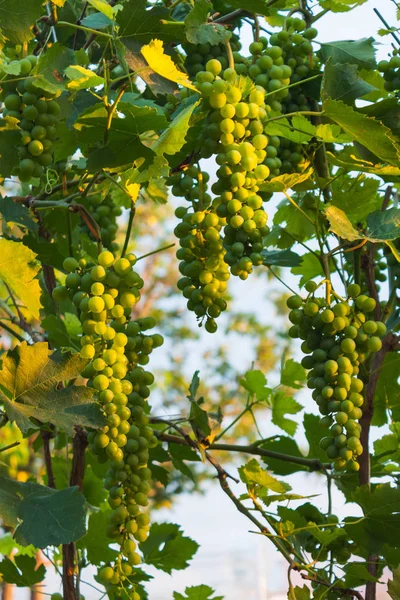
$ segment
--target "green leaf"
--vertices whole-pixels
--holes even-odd
[[[36,277],[39,272],[39,264],[35,263],[36,254],[20,242],[16,242],[4,239],[0,239],[0,279],[9,286],[16,296],[21,302],[32,314],[35,318],[39,319],[39,311],[41,307],[40,298],[41,293],[39,283]]]
[[[346,156],[346,158],[338,157],[331,152],[327,152],[327,156],[328,162],[332,165],[340,167],[348,171],[356,171],[385,177],[393,178],[400,177],[400,168],[390,165],[376,165],[373,163],[353,154]]]
[[[14,555],[12,556],[21,555],[26,555],[32,557],[36,557],[38,549],[31,545],[27,546],[23,546],[17,543],[9,532],[0,538],[0,554],[5,556]]]
[[[101,30],[105,29],[109,27],[113,24],[113,21],[108,18],[107,16],[100,12],[96,13],[93,13],[84,17],[81,22],[81,25],[92,29]]]
[[[175,83],[161,76],[152,69],[148,65],[144,57],[141,53],[141,49],[143,44],[131,38],[121,40],[126,48],[125,55],[124,57],[127,64],[133,71],[137,72],[138,76],[142,79],[155,95],[163,95],[172,94],[176,91],[177,87]]]
[[[47,337],[53,348],[70,348],[75,350],[75,351],[80,349],[80,341],[77,335],[75,336],[71,336],[67,329],[65,321],[59,316],[49,314],[43,319],[42,324],[43,329],[47,332]],[[74,315],[71,315],[71,317],[78,318]],[[71,337],[75,337],[75,339],[71,339]]]
[[[17,585],[17,587],[29,587],[30,589],[36,584],[41,582],[45,578],[46,570],[43,564],[40,564],[36,569],[36,557],[18,555],[12,560],[5,558],[0,562],[0,573],[4,582]]]
[[[18,146],[20,144],[21,136],[20,132],[15,130],[2,130],[0,133],[0,169],[1,177],[4,178],[10,177],[13,170],[19,163]]]
[[[376,582],[379,581],[379,577],[375,577],[369,573],[368,568],[368,563],[351,562],[344,565],[344,570],[346,574],[345,581],[345,586],[351,588],[355,588],[361,585],[365,585],[368,581],[372,581]]]
[[[41,54],[34,72],[35,75],[32,81],[35,87],[42,89],[51,93],[55,93],[63,91],[65,83],[64,74],[65,69],[76,63],[75,53],[70,49],[59,43],[55,43],[49,47],[46,51]]]
[[[185,537],[180,529],[179,525],[168,523],[157,524],[153,523],[150,529],[149,537],[144,543],[140,544],[140,548],[143,553],[145,563],[171,574],[172,570],[181,570],[186,568],[200,546],[189,537]]]
[[[0,373],[0,398],[4,403],[8,417],[16,421],[21,430],[26,432],[33,427],[32,418],[37,419],[43,422],[49,422],[59,427],[73,436],[75,426],[99,428],[104,425],[104,418],[97,404],[92,401],[93,390],[82,386],[71,386],[61,389],[57,389],[57,385],[63,381],[70,381],[78,376],[87,362],[78,356],[50,354],[47,343],[42,342],[29,346],[24,342],[3,358],[3,364]]]
[[[326,98],[330,97],[334,100],[341,100],[347,104],[351,104],[355,100],[364,96],[376,89],[361,78],[356,64],[342,63],[336,63],[330,57],[325,67],[324,72],[321,94],[322,98]]]
[[[25,546],[32,544],[38,548],[43,548],[49,545],[57,545],[74,541],[80,538],[85,532],[85,513],[84,509],[85,497],[79,492],[77,487],[70,487],[64,490],[56,490],[31,482],[23,483],[0,476],[0,515],[4,523],[10,527],[17,528],[14,537],[17,542]]]
[[[17,0],[0,0],[0,18],[2,33],[13,45],[27,42],[34,37],[32,30],[33,25],[44,12],[43,4],[41,0],[27,0],[22,3]]]
[[[341,126],[343,130],[350,134],[354,140],[365,146],[373,153],[383,161],[398,166],[399,164],[399,147],[393,136],[392,131],[375,119],[366,116],[358,112],[345,104],[341,101],[329,99],[323,103],[323,108],[325,116],[329,117]]]
[[[353,523],[347,522],[347,528],[350,535],[355,536],[359,533],[362,535],[368,535],[372,546],[379,547],[380,544],[386,543],[398,548],[400,547],[400,526],[398,515],[400,508],[400,489],[392,487],[388,484],[380,484],[375,486],[371,492],[366,486],[357,489],[352,498],[353,501],[359,504],[364,514],[364,519],[360,520],[358,519]]]
[[[378,210],[370,214],[367,219],[367,224],[368,228],[367,233],[367,237],[372,240],[381,241],[390,240],[394,240],[400,237],[400,209],[392,207],[384,211]]]
[[[299,458],[304,458],[303,454],[301,453],[297,444],[294,439],[284,436],[275,436],[264,442],[260,447],[267,450],[281,454],[285,454]],[[289,475],[301,471],[307,470],[307,468],[301,465],[296,464],[289,461],[283,461],[278,458],[264,457],[263,460],[267,465],[270,470],[279,475]]]
[[[186,587],[185,592],[185,596],[177,592],[174,592],[173,595],[174,600],[223,600],[223,596],[214,596],[215,591],[210,587],[206,585],[200,585],[194,586]]]
[[[295,389],[300,389],[303,385],[307,378],[306,371],[302,365],[294,360],[290,359],[285,362],[283,369],[281,371],[281,384]]]
[[[324,213],[330,224],[330,231],[331,231],[343,239],[350,241],[354,241],[358,240],[364,236],[354,227],[344,211],[334,206],[329,206],[324,212]]]
[[[310,591],[308,587],[304,585],[301,589],[298,585],[293,589],[294,597],[297,600],[310,600],[311,596],[310,595]]]
[[[137,40],[145,43],[155,38],[168,42],[178,43],[184,40],[184,23],[176,22],[172,20],[168,9],[158,6],[146,11],[147,5],[147,0],[127,0],[123,6],[123,10],[118,12],[116,19],[120,27],[119,32],[119,37],[124,38],[133,37]]]
[[[366,217],[371,213],[379,208],[382,202],[378,192],[380,184],[378,180],[374,178],[368,178],[359,173],[355,179],[349,176],[339,177],[334,180],[331,186],[332,192],[332,205],[343,211],[352,223],[365,222]]]
[[[388,593],[391,599],[394,600],[400,600],[400,567],[398,567],[393,573],[393,579],[388,581]]]
[[[147,45],[142,46],[141,52],[150,68],[159,75],[182,86],[197,92],[197,88],[190,82],[186,73],[179,71],[170,56],[164,53],[163,42],[158,39],[154,39]]]
[[[228,29],[217,23],[207,23],[210,12],[213,8],[210,0],[195,0],[194,6],[185,18],[184,22],[185,26],[186,37],[188,41],[194,44],[203,44],[207,43],[214,45],[221,43],[230,38],[231,35]]]
[[[322,429],[320,425],[320,417],[314,414],[306,413],[303,418],[303,423],[304,431],[309,447],[308,458],[318,459],[322,462],[326,462],[326,452],[320,448],[320,440],[327,435],[326,430]]]
[[[0,212],[2,216],[7,223],[14,223],[23,227],[31,231],[36,232],[38,227],[37,223],[32,218],[29,210],[23,203],[14,202],[13,197],[0,197]]]
[[[65,69],[65,73],[70,80],[71,81],[67,84],[67,88],[73,91],[77,91],[98,86],[104,84],[104,78],[99,76],[94,72],[79,65],[73,65],[75,66],[70,66]]]
[[[69,543],[78,539],[84,535],[86,531],[85,521],[84,498],[76,486],[57,491],[46,492],[38,490],[23,499],[19,507],[18,515],[23,521],[16,531],[15,538],[21,542],[25,540],[39,548],[44,548],[50,545],[56,546]]]
[[[270,2],[267,0],[246,0],[246,4],[245,6],[247,11],[265,16],[269,16],[271,11],[270,6]],[[229,0],[229,6],[233,8],[243,9],[243,0]]]
[[[80,549],[86,548],[87,558],[90,564],[97,565],[114,561],[118,554],[116,550],[110,548],[109,545],[112,541],[105,536],[105,531],[109,523],[109,518],[111,513],[110,509],[93,512],[90,516],[88,522],[88,529],[86,535],[80,539],[77,545]]]
[[[162,155],[166,154],[171,155],[175,154],[181,150],[185,143],[187,133],[190,126],[190,121],[194,110],[200,103],[200,101],[195,101],[179,113],[161,135],[154,145],[153,148],[157,155]]]
[[[251,396],[256,396],[257,400],[263,401],[268,400],[271,394],[271,389],[267,387],[267,381],[265,375],[259,370],[252,370],[246,372],[243,379],[240,380],[240,384],[248,391]]]
[[[319,53],[323,62],[327,62],[330,57],[334,64],[335,63],[353,64],[361,68],[368,69],[372,69],[376,66],[375,57],[374,38],[370,37],[357,40],[329,42],[321,44],[321,48]]]
[[[340,12],[345,12],[350,11],[354,8],[363,4],[368,0],[320,0],[320,4],[321,8],[330,10],[335,13]]]
[[[292,141],[297,144],[301,144],[309,142],[315,135],[316,128],[304,115],[296,115],[291,118],[289,122],[288,118],[283,118],[276,121],[267,122],[265,132],[270,135],[279,135]]]
[[[301,275],[300,286],[304,286],[308,281],[324,274],[322,266],[318,258],[319,257],[312,253],[307,253],[301,257],[302,261],[299,266],[293,267],[291,270],[293,274],[297,275]]]
[[[391,410],[395,421],[400,421],[400,385],[399,381],[400,375],[400,359],[398,353],[392,352],[387,354],[382,365],[374,397],[374,414],[372,423],[376,426],[383,426],[387,421],[387,411]]]
[[[295,186],[308,180],[314,172],[313,167],[311,167],[301,173],[286,174],[278,176],[273,178],[268,182],[266,182],[260,185],[260,191],[271,192],[283,192],[294,188]],[[293,212],[293,207],[290,207],[290,211]]]
[[[247,486],[252,487],[256,485],[266,490],[270,490],[279,494],[283,494],[291,488],[288,484],[279,481],[271,475],[264,469],[261,466],[256,459],[252,459],[238,469],[239,474],[242,482],[246,484]]]
[[[264,259],[263,264],[267,266],[278,266],[287,267],[296,266],[300,264],[302,259],[298,254],[293,252],[289,250],[268,250],[264,249],[261,253]]]
[[[166,117],[148,106],[137,106],[120,101],[117,113],[114,117],[109,131],[108,142],[104,148],[97,149],[99,145],[103,143],[104,133],[107,121],[107,112],[103,104],[97,104],[84,112],[74,126],[78,130],[80,146],[88,159],[87,165],[89,169],[110,168],[128,164],[141,157],[147,157],[152,155],[152,151],[141,143],[141,136],[144,132],[163,130],[167,125]]]
[[[272,395],[272,422],[287,433],[292,436],[295,434],[298,424],[293,420],[286,418],[285,414],[296,414],[302,410],[302,406],[293,398],[285,394],[285,392],[279,390]]]

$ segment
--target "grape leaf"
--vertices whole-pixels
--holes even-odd
[[[306,371],[302,365],[294,360],[290,359],[285,362],[283,367],[281,371],[281,377],[280,384],[296,389],[300,389],[303,385],[306,380]]]
[[[123,6],[123,10],[118,12],[116,19],[120,27],[119,32],[120,38],[134,37],[137,41],[148,42],[155,38],[171,42],[178,43],[184,40],[184,22],[174,22],[171,18],[169,10],[160,6],[153,7],[149,10],[146,10],[147,4],[147,0],[127,0]]]
[[[283,266],[283,267],[300,265],[301,261],[301,256],[289,250],[268,250],[264,249],[261,253],[263,257],[263,264],[267,266]]]
[[[255,484],[266,490],[270,490],[277,493],[282,494],[292,488],[286,483],[279,481],[262,468],[256,459],[251,459],[244,465],[238,469],[241,481],[252,488]]]
[[[300,286],[304,286],[306,282],[319,276],[323,276],[323,269],[321,264],[318,258],[319,257],[312,253],[307,253],[302,256],[302,261],[299,266],[296,266],[291,269],[292,273],[296,275],[301,275]],[[332,265],[334,270],[334,265]]]
[[[344,582],[346,587],[353,588],[359,587],[361,585],[365,585],[369,581],[379,581],[379,577],[375,577],[369,573],[367,566],[368,566],[368,563],[354,562],[350,562],[345,565],[344,568],[346,575]]]
[[[79,539],[85,532],[85,513],[84,509],[85,497],[79,492],[77,487],[70,487],[64,490],[56,490],[31,482],[20,482],[0,476],[0,516],[6,525],[13,528],[17,528],[14,536],[17,542],[25,546],[32,544],[38,548],[43,548],[49,545],[57,545],[70,542]]]
[[[149,44],[142,46],[141,53],[145,59],[149,67],[157,74],[173,82],[197,92],[197,88],[190,82],[186,73],[179,71],[170,56],[164,53],[163,41],[154,38]]]
[[[303,418],[303,423],[304,431],[309,447],[308,458],[318,459],[322,462],[326,462],[326,452],[320,448],[320,441],[326,434],[326,430],[322,429],[320,425],[320,419],[317,415],[306,413]]]
[[[0,563],[0,573],[2,577],[2,580],[8,583],[17,585],[17,587],[31,587],[40,582],[45,578],[46,570],[43,564],[40,564],[36,569],[36,557],[18,555],[12,560],[6,557]]]
[[[295,440],[289,437],[283,436],[274,436],[263,443],[260,447],[269,451],[278,453],[277,458],[263,456],[263,460],[267,465],[270,470],[279,475],[289,475],[301,471],[307,470],[307,467],[279,459],[279,454],[286,454],[298,458],[304,458]]]
[[[358,40],[328,42],[321,44],[321,48],[319,53],[323,61],[323,62],[327,62],[330,57],[333,63],[353,64],[365,69],[373,69],[376,65],[375,59],[374,38],[371,37]]]
[[[87,362],[78,356],[50,354],[47,343],[42,342],[29,346],[24,342],[3,358],[3,364],[0,373],[0,398],[4,403],[7,414],[11,420],[15,420],[22,431],[27,431],[33,427],[32,418],[45,422],[49,422],[72,434],[76,425],[98,428],[103,427],[104,419],[97,404],[92,401],[93,390],[82,386],[71,386],[61,389],[57,389],[57,385],[63,381],[68,381],[77,377]]]
[[[34,71],[35,76],[32,81],[35,87],[42,89],[55,94],[63,91],[65,83],[64,72],[66,68],[76,64],[76,58],[74,52],[60,43],[56,43],[51,46],[45,52],[41,54]]]
[[[87,16],[81,21],[81,25],[92,29],[101,30],[105,29],[113,24],[113,21],[108,18],[105,14],[99,12],[97,13],[93,13]]]
[[[210,0],[195,0],[193,8],[184,19],[186,36],[189,42],[196,44],[203,44],[207,43],[214,45],[221,43],[230,38],[231,35],[228,29],[217,23],[207,23],[210,12],[213,8]]]
[[[334,206],[330,206],[325,210],[325,214],[330,224],[330,231],[331,231],[343,239],[350,241],[354,241],[359,239],[364,236],[354,227],[344,211]]]
[[[20,555],[26,555],[31,557],[35,557],[38,550],[32,545],[27,546],[23,546],[17,543],[9,532],[0,538],[0,554],[7,556],[13,554],[13,556]]]
[[[2,216],[7,223],[14,223],[24,227],[31,231],[36,232],[38,227],[37,223],[32,219],[30,211],[24,204],[13,201],[13,198],[5,196],[7,197],[0,197],[0,212]]]
[[[293,590],[294,598],[296,598],[296,600],[310,600],[310,591],[308,587],[304,585],[301,589],[298,585]]]
[[[32,314],[35,318],[39,318],[39,311],[41,307],[40,298],[41,293],[39,283],[36,277],[39,272],[39,264],[34,262],[37,255],[31,250],[21,243],[4,239],[0,239],[0,279],[9,286],[16,296],[21,302]]]
[[[148,539],[139,546],[143,554],[145,563],[171,574],[172,570],[181,570],[186,568],[200,546],[189,537],[185,537],[180,529],[179,525],[168,523],[157,524],[153,523],[151,527]]]
[[[325,65],[321,94],[322,98],[326,98],[330,97],[334,100],[341,100],[346,103],[350,104],[355,100],[362,97],[376,89],[360,77],[356,64],[342,63],[337,63],[330,57]]]
[[[125,45],[126,49],[124,58],[128,66],[142,79],[155,95],[162,95],[173,94],[177,87],[175,83],[163,77],[150,68],[141,52],[142,44],[136,40],[131,38],[125,39],[125,38],[120,41]]]
[[[357,6],[364,4],[367,0],[320,0],[320,4],[321,8],[330,10],[335,13],[340,12],[345,12],[353,10]]]
[[[331,152],[327,152],[327,156],[328,162],[332,165],[340,167],[348,171],[354,171],[363,172],[380,176],[393,178],[400,177],[400,168],[390,165],[384,165],[382,164],[376,165],[353,154],[346,158],[338,157]]]
[[[102,13],[111,20],[114,18],[115,10],[115,8],[109,4],[106,0],[88,0],[89,4]]]
[[[185,143],[186,135],[189,129],[190,120],[195,109],[199,105],[200,101],[196,101],[180,112],[164,131],[153,146],[153,149],[157,155],[162,155],[166,154],[171,155],[175,154],[180,151]]]
[[[86,535],[79,540],[76,546],[81,549],[86,549],[87,554],[87,558],[90,564],[99,565],[105,562],[112,562],[117,556],[117,551],[109,547],[111,540],[105,535],[105,531],[109,523],[110,510],[100,510],[91,514],[88,521],[88,529]]]
[[[252,370],[246,372],[243,379],[240,380],[240,384],[248,391],[250,395],[256,395],[257,400],[264,401],[269,399],[271,393],[271,389],[267,387],[267,381],[265,375],[259,370]]]
[[[342,210],[352,223],[365,222],[366,217],[372,212],[378,209],[381,205],[382,201],[378,193],[379,183],[377,179],[368,178],[360,174],[355,178],[348,176],[336,178],[333,182],[331,187],[332,191],[332,205]]]
[[[362,114],[358,112],[343,102],[337,100],[327,99],[323,104],[324,114],[341,126],[343,130],[352,135],[353,139],[369,149],[373,153],[383,161],[398,166],[399,164],[399,147],[393,136],[391,130],[375,119]]]
[[[79,65],[74,65],[66,68],[65,73],[70,80],[71,81],[67,84],[67,88],[73,91],[77,91],[98,86],[104,84],[104,78],[99,76],[94,72]]]
[[[287,395],[284,391],[279,390],[272,395],[272,422],[290,435],[294,436],[298,424],[291,419],[286,418],[285,414],[296,414],[304,408],[293,398]]]
[[[210,587],[206,585],[200,585],[196,586],[185,587],[185,596],[177,592],[174,592],[173,595],[174,600],[223,600],[224,596],[214,596],[215,591]]]
[[[400,237],[400,209],[395,207],[384,210],[386,211],[377,210],[367,216],[367,224],[368,228],[367,233],[367,237],[372,240],[381,241],[390,240],[394,240]]]
[[[267,0],[246,0],[245,6],[246,10],[253,13],[260,14],[265,16],[269,16],[271,12],[270,6],[270,2]],[[229,4],[232,8],[243,9],[244,5],[243,4],[243,0],[229,0]]]
[[[301,144],[309,142],[315,134],[316,128],[304,115],[295,115],[290,120],[286,118],[282,118],[277,121],[267,122],[265,132],[270,135],[276,135],[284,137],[297,144]]]
[[[34,37],[32,30],[33,25],[44,12],[43,4],[41,0],[26,0],[22,3],[18,0],[0,0],[0,18],[2,33],[12,44],[21,44],[28,41]]]
[[[388,593],[391,599],[394,600],[400,600],[400,567],[393,572],[393,579],[388,581]]]
[[[300,173],[286,174],[278,176],[273,178],[269,181],[261,184],[260,187],[260,191],[271,192],[282,192],[287,190],[292,189],[297,185],[306,181],[310,178],[313,173],[313,166]],[[291,207],[291,213],[293,210]]]

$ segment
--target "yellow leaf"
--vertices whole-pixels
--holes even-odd
[[[165,78],[178,84],[193,90],[198,91],[189,80],[186,74],[178,70],[171,57],[164,53],[163,42],[157,39],[154,39],[148,44],[142,47],[140,51],[153,71]]]
[[[62,8],[64,5],[66,1],[67,0],[51,0],[52,3],[58,7]]]
[[[35,318],[39,319],[39,311],[41,307],[40,297],[41,293],[39,281],[35,278],[39,271],[39,265],[34,263],[37,255],[30,249],[20,242],[15,242],[10,240],[0,239],[0,279],[9,286],[18,299],[30,312]]]
[[[88,0],[89,4],[109,18],[112,21],[114,17],[114,13],[115,9],[105,0]]]

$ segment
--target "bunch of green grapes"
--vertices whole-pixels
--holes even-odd
[[[27,182],[33,177],[40,177],[44,169],[53,165],[53,143],[56,137],[56,125],[60,116],[60,107],[54,95],[36,87],[34,78],[27,78],[16,82],[4,82],[1,97],[4,103],[3,117],[11,117],[17,119],[21,132],[21,143],[18,147],[19,165],[14,172],[22,182]],[[21,72],[27,75],[36,63],[36,57],[32,55],[21,60]]]
[[[268,165],[272,165],[272,160],[276,160],[276,165],[280,164],[279,168],[277,165],[273,172],[276,173],[279,169],[279,173],[291,173],[304,171],[306,163],[301,144],[297,144],[285,138],[280,138],[280,143],[277,149],[277,157],[274,159],[270,159],[270,162],[266,161]]]
[[[275,47],[279,47],[282,52],[282,59],[285,66],[291,70],[288,84],[292,86],[286,93],[282,100],[282,106],[279,112],[288,113],[300,111],[308,111],[313,109],[312,102],[308,97],[301,82],[311,76],[318,67],[317,58],[313,49],[312,41],[317,35],[317,30],[311,27],[307,28],[305,21],[303,19],[292,17],[287,17],[285,24],[285,29],[271,36],[270,43]]]
[[[116,206],[109,194],[105,195],[100,194],[90,194],[82,199],[81,203],[86,207],[96,223],[99,225],[102,243],[104,247],[114,252],[114,251],[118,250],[118,245],[114,242],[118,230],[117,219],[122,213],[121,207]],[[86,226],[84,228],[90,235],[90,229]]]
[[[325,299],[312,296],[305,301],[299,296],[291,296],[286,303],[290,309],[289,318],[293,325],[288,332],[291,337],[303,339],[301,348],[305,356],[301,363],[308,371],[308,385],[322,415],[321,427],[329,428],[329,435],[321,440],[321,447],[326,450],[328,458],[334,460],[335,470],[359,471],[359,464],[356,458],[364,452],[360,440],[361,427],[358,421],[362,417],[363,393],[364,384],[359,376],[360,366],[370,355],[380,350],[382,346],[381,338],[386,330],[384,323],[375,321],[367,316],[375,310],[376,303],[374,299],[362,294],[360,286],[352,283],[347,290],[348,298],[330,306]],[[308,292],[313,293],[317,286],[313,281],[307,285]]]
[[[227,282],[230,276],[228,267],[224,259],[225,253],[220,233],[222,228],[226,221],[215,213],[207,186],[210,177],[198,167],[193,165],[183,172],[173,174],[169,179],[173,194],[178,197],[183,197],[192,204],[190,208],[180,207],[176,209],[175,215],[180,221],[174,231],[180,242],[180,246],[176,256],[180,260],[179,269],[183,276],[178,282],[178,286],[187,300],[187,307],[195,313],[199,321],[200,327],[204,322],[205,328],[208,332],[213,333],[217,330],[216,318],[226,309],[227,303],[223,297],[227,287]]]
[[[400,91],[400,57],[398,54],[398,50],[393,50],[393,56],[388,60],[383,60],[378,63],[378,70],[382,73],[385,80],[384,86],[387,91],[392,92],[396,92]]]
[[[133,255],[117,259],[110,251],[103,251],[98,256],[97,264],[88,264],[85,259],[78,261],[70,256],[64,262],[64,268],[68,273],[65,280],[65,285],[54,288],[53,296],[56,301],[69,297],[75,305],[82,324],[81,357],[89,361],[81,375],[88,379],[87,385],[95,390],[95,396],[106,417],[106,425],[102,430],[88,434],[91,450],[97,455],[99,462],[109,462],[109,469],[104,485],[109,491],[109,504],[112,510],[109,516],[108,537],[120,545],[121,550],[114,564],[105,566],[100,570],[99,577],[109,590],[115,594],[122,585],[126,589],[134,567],[141,562],[136,543],[144,540],[148,537],[149,519],[143,508],[147,506],[150,487],[151,471],[147,466],[150,448],[158,444],[146,413],[146,401],[150,393],[149,387],[154,381],[153,375],[142,367],[149,362],[149,354],[163,343],[163,338],[158,334],[148,335],[144,332],[154,327],[155,321],[151,317],[130,321],[132,309],[139,300],[143,281],[132,267],[136,259]],[[139,598],[133,587],[130,598]]]
[[[227,220],[224,230],[224,246],[227,252],[225,258],[233,274],[245,279],[255,266],[262,263],[261,251],[263,247],[262,239],[268,233],[267,216],[263,207],[263,198],[256,193],[270,175],[270,170],[265,163],[270,140],[264,133],[264,123],[267,117],[264,90],[258,86],[243,86],[241,80],[234,69],[229,68],[222,72],[222,64],[215,59],[208,62],[205,70],[196,74],[198,88],[204,99],[209,112],[204,128],[203,156],[216,155],[216,161],[219,166],[217,173],[218,179],[211,189],[217,196],[212,203],[218,216]]]
[[[190,76],[195,77],[198,72],[205,70],[206,63],[215,58],[219,60],[223,66],[224,69],[228,67],[228,60],[226,48],[223,43],[212,45],[210,43],[194,44],[187,42],[182,45],[182,46],[186,54],[185,63],[186,70]],[[231,47],[238,55],[238,59],[240,56],[239,52],[242,46],[237,35],[233,34],[230,40]]]

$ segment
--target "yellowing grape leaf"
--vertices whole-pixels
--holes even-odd
[[[41,307],[40,298],[41,293],[39,283],[36,277],[40,269],[39,263],[35,262],[37,254],[20,242],[15,242],[10,240],[0,239],[0,279],[9,286],[18,299],[32,314],[35,318],[39,319],[39,311]]]
[[[88,0],[88,3],[100,12],[110,19],[113,20],[115,12],[115,8],[111,6],[110,5],[106,0]]]
[[[66,68],[65,73],[70,80],[70,81],[67,85],[68,89],[75,91],[95,87],[104,83],[104,78],[99,76],[92,71],[83,67],[79,65],[74,65]]]
[[[165,78],[197,92],[197,90],[190,81],[185,73],[179,71],[170,56],[164,54],[163,41],[155,39],[148,44],[142,47],[140,51],[153,71]]]

